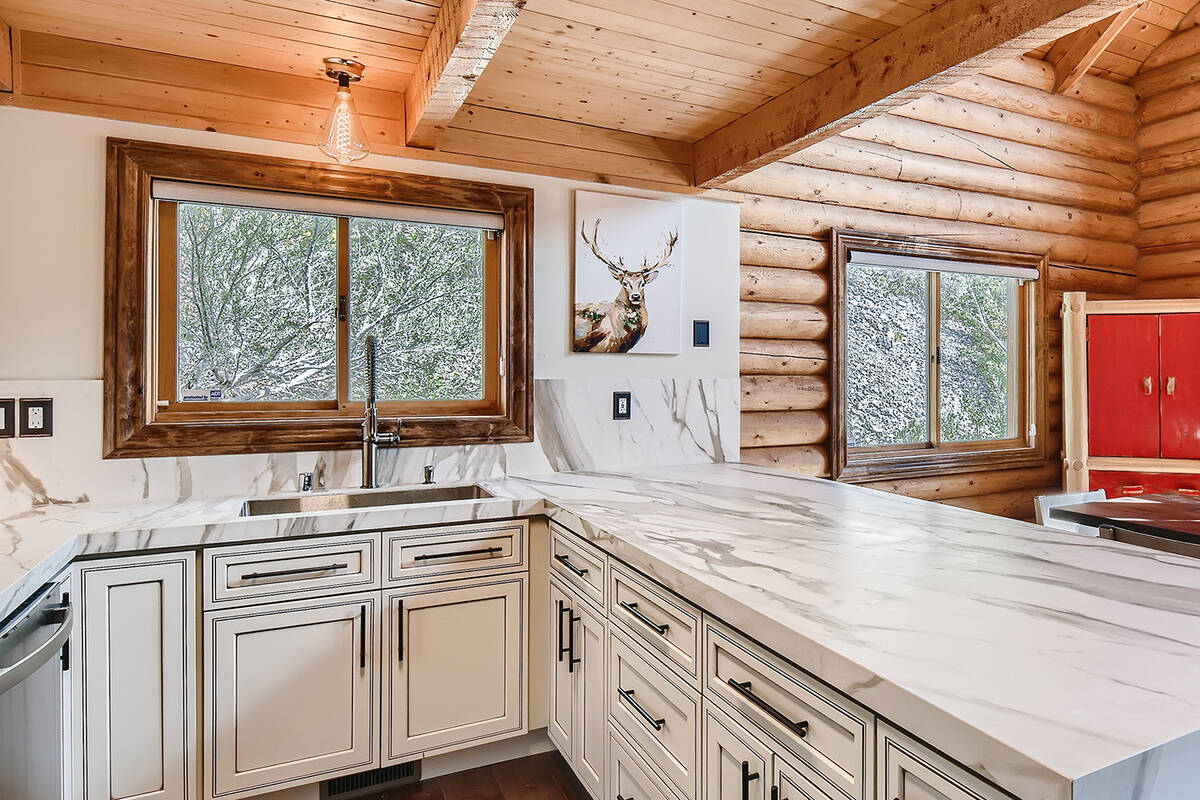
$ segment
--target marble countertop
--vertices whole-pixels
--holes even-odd
[[[1070,534],[963,510],[751,466],[705,465],[656,469],[652,475],[575,473],[485,482],[495,499],[289,517],[238,518],[240,500],[110,509],[80,506],[47,508],[0,521],[0,616],[78,556],[545,513],[1003,787],[1025,799],[1081,800],[1179,796],[1141,791],[1177,763],[1190,763],[1189,787],[1200,783],[1200,560]]]

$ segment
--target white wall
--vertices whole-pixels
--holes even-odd
[[[620,377],[736,377],[738,338],[738,207],[729,203],[395,157],[372,156],[361,162],[363,167],[480,180],[532,187],[535,191],[535,375],[539,378]],[[0,379],[93,379],[101,377],[102,355],[105,138],[113,136],[313,160],[321,155],[312,147],[211,133],[12,108],[0,108],[0,343]],[[579,188],[682,201],[685,207],[681,240],[684,256],[683,346],[679,356],[576,354],[570,352],[573,194]],[[712,347],[691,348],[691,319],[711,320]]]

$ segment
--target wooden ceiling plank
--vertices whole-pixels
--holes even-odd
[[[713,187],[748,172],[947,85],[1112,15],[1129,6],[1129,0],[1008,0],[982,5],[974,0],[947,0],[935,9],[696,143],[696,184]]]
[[[800,56],[819,63],[834,64],[865,43],[807,20],[796,20],[784,30],[758,27],[720,12],[730,7],[729,0],[688,0],[681,4],[673,4],[666,0],[645,0],[630,4],[621,12],[637,20],[665,25],[675,29],[679,38],[687,38],[696,34],[713,37],[787,56]],[[606,8],[612,5],[588,0],[571,0],[575,4]]]
[[[742,13],[742,9],[754,9],[767,12],[779,18],[782,25],[789,25],[791,20],[809,20],[833,29],[840,30],[851,35],[863,37],[865,41],[872,41],[885,35],[899,26],[869,15],[861,9],[857,11],[850,11],[835,7],[829,3],[816,0],[805,0],[789,3],[782,6],[770,0],[736,0],[737,14]]]
[[[668,70],[717,83],[749,88],[756,86],[770,96],[786,90],[802,76],[779,69],[748,64],[722,56],[692,50],[669,41],[657,41],[600,27],[581,25],[553,16],[531,11],[527,8],[518,27],[520,32],[536,32],[547,45],[589,50],[603,58],[611,58],[654,71]]]
[[[1131,6],[1116,14],[1061,39],[1048,51],[1047,60],[1055,66],[1056,80],[1054,92],[1060,94],[1070,91],[1095,64],[1125,27],[1131,23],[1139,10],[1139,6]]]
[[[526,0],[444,0],[406,92],[406,138],[408,146],[432,148],[457,114],[520,14]]]
[[[385,58],[415,64],[426,37],[400,33],[383,35],[377,30],[364,30],[361,35],[329,30],[329,26],[314,28],[277,20],[262,20],[206,9],[201,3],[178,3],[169,0],[56,0],[54,16],[74,20],[103,20],[111,23],[178,33],[199,40],[223,40],[268,47],[301,43],[333,51],[351,53],[360,59]],[[3,0],[4,6],[15,12],[45,13],[46,4],[40,0]],[[321,66],[319,58],[313,65],[314,72]]]
[[[543,85],[593,83],[622,91],[639,92],[652,96],[692,103],[698,106],[735,112],[739,114],[748,112],[768,99],[756,93],[728,89],[720,91],[708,84],[685,81],[672,81],[669,76],[658,74],[651,75],[633,70],[621,70],[599,61],[576,60],[559,53],[551,53],[515,44],[510,38],[492,63],[491,70],[483,80],[519,80],[539,82]]]
[[[12,41],[13,34],[11,28],[4,20],[0,18],[0,92],[13,92],[15,87],[15,70]]]
[[[766,66],[790,72],[797,76],[805,76],[817,73],[827,66],[824,62],[772,51],[756,45],[743,43],[701,31],[681,31],[678,25],[659,21],[640,19],[630,13],[633,7],[617,9],[593,5],[575,0],[529,0],[530,10],[551,15],[578,25],[593,26],[633,35],[655,43],[680,42],[682,47],[729,58],[739,63]]]
[[[102,19],[88,19],[78,20],[23,12],[10,14],[10,23],[24,31],[42,32],[74,39],[93,41],[154,52],[167,53],[207,61],[246,66],[277,72],[313,77],[322,74],[321,59],[331,54],[327,48],[300,43],[280,44],[274,47],[265,47],[260,39],[256,43],[236,42],[218,38],[189,36],[183,33]],[[367,79],[376,87],[401,89],[407,84],[413,65],[390,59],[372,58]]]

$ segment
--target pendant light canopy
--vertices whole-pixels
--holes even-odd
[[[322,127],[318,147],[321,151],[341,164],[349,164],[364,157],[371,151],[361,119],[356,111],[350,90],[350,83],[361,80],[364,65],[354,60],[332,57],[324,59],[326,75],[338,81],[334,102]]]

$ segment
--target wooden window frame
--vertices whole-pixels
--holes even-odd
[[[975,248],[918,237],[833,230],[831,244],[832,300],[831,389],[833,430],[831,445],[831,477],[850,483],[1036,466],[1045,462],[1048,409],[1045,330],[1045,279],[1047,263],[1045,257],[1009,251]],[[930,443],[851,448],[846,431],[846,275],[851,250],[875,252],[1038,269],[1042,278],[1026,282],[1018,294],[1018,346],[1023,358],[1011,378],[1010,390],[1019,401],[1015,407],[1017,437],[985,442],[939,442],[940,413],[930,419]],[[933,305],[940,274],[931,274],[930,317],[930,408],[937,411],[940,399],[931,396],[940,390],[936,352],[940,308]]]
[[[218,404],[172,404],[174,380],[160,369],[159,354],[173,346],[175,332],[159,324],[159,302],[170,294],[174,273],[159,274],[159,221],[151,191],[152,180],[192,181],[223,186],[503,214],[505,232],[487,243],[490,292],[485,293],[485,364],[498,364],[500,369],[485,369],[484,399],[477,401],[380,403],[381,416],[401,418],[401,447],[526,442],[533,441],[532,315],[533,190],[526,188],[120,139],[107,140],[104,398],[104,458],[262,453],[354,448],[360,446],[363,403],[349,400],[349,387],[340,375],[336,402],[246,405],[231,410]],[[348,359],[348,335],[339,334],[339,359]],[[342,235],[339,246],[348,247],[348,237]]]

